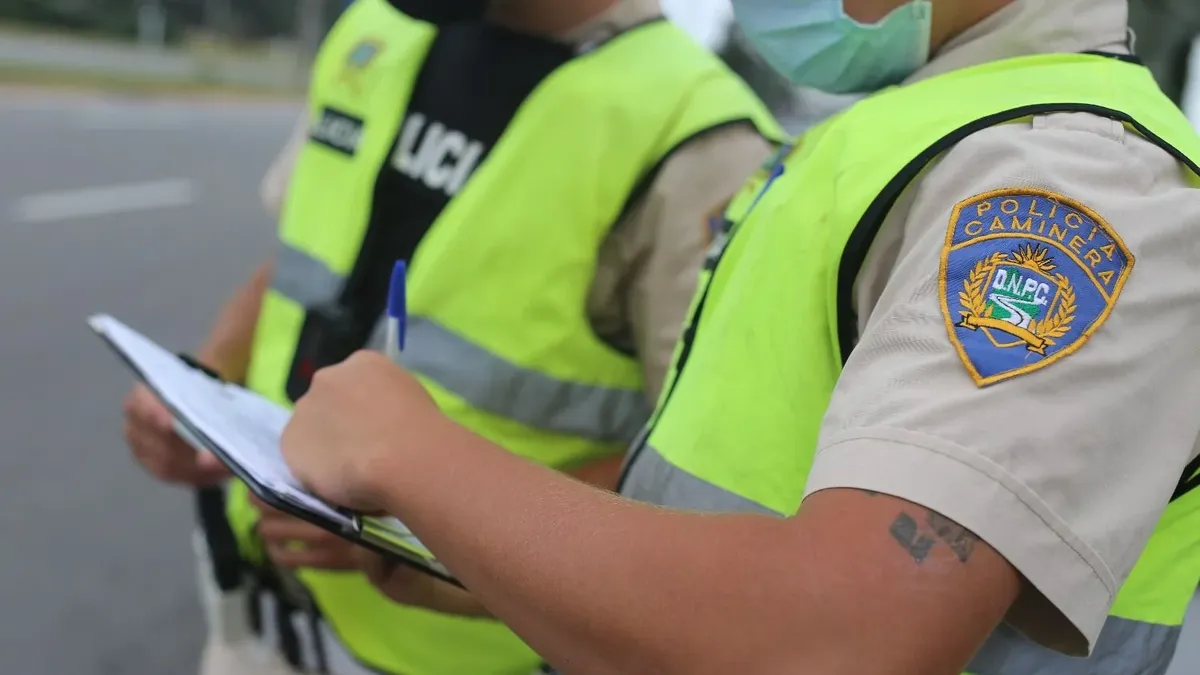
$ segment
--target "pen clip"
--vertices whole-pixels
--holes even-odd
[[[397,326],[395,347],[402,351],[404,347],[407,309],[406,304],[406,280],[407,266],[405,260],[397,260],[393,269],[390,281],[387,306],[387,312],[389,319],[395,321]]]

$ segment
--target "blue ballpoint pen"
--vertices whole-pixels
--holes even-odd
[[[402,350],[404,346],[406,323],[406,261],[398,260],[395,264],[390,282],[387,306],[386,337],[385,353],[394,363],[400,363]]]

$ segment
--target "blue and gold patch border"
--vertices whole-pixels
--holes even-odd
[[[1052,191],[1033,187],[1020,187],[995,190],[978,194],[958,202],[952,211],[941,253],[938,283],[938,299],[948,337],[962,363],[977,386],[983,387],[1040,370],[1079,350],[1109,317],[1135,264],[1135,258],[1120,236],[1108,221],[1091,208],[1078,201]],[[987,377],[980,374],[955,330],[957,317],[951,309],[948,292],[950,255],[955,250],[954,239],[963,210],[984,201],[1004,197],[1040,197],[1075,210],[1086,216],[1109,237],[1124,257],[1126,261],[1110,293],[1105,293],[1103,284],[1096,285],[1107,297],[1106,306],[1072,343],[1036,362]],[[1009,234],[983,236],[958,245],[964,247],[989,239],[1024,239],[1034,241],[1063,252],[1077,262],[1086,274],[1095,281],[1091,271],[1059,242],[1052,238],[1023,233],[1017,237]]]

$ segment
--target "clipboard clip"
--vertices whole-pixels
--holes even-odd
[[[339,529],[348,534],[358,537],[362,535],[363,531],[362,515],[352,510],[326,503],[325,504],[347,519],[347,523],[339,523]],[[310,507],[302,501],[287,492],[277,490],[275,497],[289,504],[303,512],[310,513]]]
[[[195,357],[189,353],[181,352],[175,355],[188,366],[205,374],[213,379],[223,383],[227,381],[214,369],[201,362]]]

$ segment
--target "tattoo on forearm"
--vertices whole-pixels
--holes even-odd
[[[970,559],[976,543],[979,539],[970,531],[938,513],[927,510],[923,524],[907,512],[903,512],[894,520],[889,529],[890,534],[909,554],[918,563],[922,563],[939,540],[947,546],[961,562],[966,563]],[[872,490],[860,489],[867,497],[877,497],[884,493]]]
[[[902,545],[915,561],[919,563],[923,562],[935,543],[933,538],[922,533],[919,524],[910,516],[906,513],[902,513],[891,525],[890,532],[894,539]]]
[[[932,511],[928,513],[927,522],[941,540],[953,551],[960,561],[965,563],[971,557],[977,537],[970,531],[938,513]]]
[[[953,521],[937,513],[930,511],[926,516],[924,526],[907,513],[901,513],[892,524],[889,530],[891,535],[909,554],[918,564],[924,561],[938,540],[947,545],[959,560],[964,563],[968,561],[972,554],[978,537]]]

